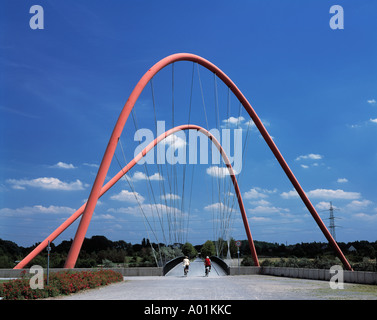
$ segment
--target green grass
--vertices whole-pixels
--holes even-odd
[[[314,295],[319,298],[323,297],[324,298],[334,300],[373,300],[377,299],[377,285],[368,285],[352,284],[344,283],[344,289],[331,289],[330,287],[326,288],[319,288],[313,290]]]

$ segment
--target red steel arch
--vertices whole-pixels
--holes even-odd
[[[228,169],[237,197],[240,210],[248,240],[255,266],[259,266],[259,262],[250,230],[240,190],[235,174],[228,157],[220,144],[214,136],[207,130],[199,126],[190,124],[188,125],[183,125],[175,127],[162,134],[151,142],[132,160],[109,181],[101,190],[99,197],[100,197],[105,193],[129,171],[134,167],[136,163],[140,160],[160,142],[176,132],[183,130],[196,130],[207,136],[213,143],[219,151]],[[13,269],[22,269],[36,256],[46,247],[49,241],[51,242],[54,240],[79,217],[83,214],[87,203],[85,203],[60,226],[52,233],[31,252],[21,261]]]
[[[217,75],[230,89],[242,104],[244,108],[250,116],[264,139],[307,208],[343,264],[349,270],[353,270],[336,242],[330,233],[302,188],[272,139],[251,105],[234,83],[225,73],[216,66],[207,60],[197,55],[186,53],[178,53],[169,56],[159,61],[143,75],[129,97],[118,119],[110,139],[99,169],[78,228],[67,259],[65,268],[73,268],[75,264],[93,213],[114,154],[118,140],[130,113],[134,106],[139,96],[149,81],[162,69],[168,65],[180,61],[190,61],[195,62],[201,65]]]

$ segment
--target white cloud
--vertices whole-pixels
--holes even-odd
[[[210,166],[212,167],[210,167],[206,169],[206,173],[211,176],[219,178],[223,178],[230,175],[229,172],[228,168],[226,167]],[[234,173],[237,174],[237,173],[233,168]]]
[[[186,144],[186,140],[174,134],[170,135],[161,141],[160,143],[171,146],[172,147],[176,149],[185,147],[187,143]],[[180,134],[184,134],[183,132]]]
[[[144,173],[139,171],[136,171],[133,175],[131,179],[134,181],[147,180],[148,178],[148,176]],[[158,173],[152,174],[154,175],[149,176],[149,179],[152,181],[156,181],[163,180],[163,177]]]
[[[111,196],[110,199],[119,201],[123,201],[133,203],[143,203],[145,199],[144,198],[143,196],[136,192],[131,192],[127,190],[122,190],[119,194]]]
[[[166,200],[177,200],[182,198],[178,195],[172,194],[164,194],[166,195],[161,195],[160,198]]]
[[[250,128],[256,128],[256,126],[253,120],[251,119],[247,121],[243,124],[247,127],[250,126]]]
[[[354,217],[364,220],[368,222],[370,222],[376,220],[377,220],[377,214],[371,215],[370,215],[363,213],[357,213],[359,214],[355,214]]]
[[[31,180],[23,179],[8,179],[7,182],[11,184],[13,189],[24,189],[27,187],[32,187],[44,189],[49,190],[62,190],[67,191],[82,190],[89,185],[83,184],[79,179],[74,182],[69,182],[71,183],[64,182],[56,178],[50,177],[42,177],[44,178],[29,179]]]
[[[265,217],[261,217],[253,216],[255,217],[251,217],[247,219],[250,220],[254,222],[264,222],[271,221],[271,218]]]
[[[208,211],[214,210],[217,211],[221,211],[219,210],[225,211],[229,211],[232,209],[222,203],[215,203],[204,207],[205,210]]]
[[[375,119],[370,119],[370,122],[375,123],[377,123],[377,118]]]
[[[99,215],[95,215],[94,214],[93,219],[98,220],[115,220],[115,217],[113,215],[107,214],[101,214]]]
[[[279,208],[272,206],[257,206],[257,207],[250,209],[248,209],[248,213],[249,212],[253,214],[264,214],[279,213],[282,211],[286,210],[284,209]]]
[[[50,167],[53,168],[69,169],[75,169],[78,168],[73,165],[74,164],[69,164],[62,162],[58,162],[58,163]]]
[[[336,181],[339,183],[347,183],[348,181],[348,179],[344,178],[340,178]]]
[[[235,125],[240,124],[245,120],[245,118],[241,116],[239,117],[234,117],[232,116],[227,119],[223,120],[223,123],[231,125]]]
[[[281,193],[281,195],[280,196],[285,199],[287,199],[299,197],[296,191],[297,190],[292,190],[288,192],[285,192]]]
[[[344,191],[340,189],[335,190],[327,189],[318,189],[307,192],[309,197],[318,198],[322,198],[331,200],[332,199],[345,199],[349,200],[361,198],[361,194],[357,192],[350,192]]]
[[[256,126],[253,120],[251,119],[247,121],[244,124],[244,126],[250,126],[254,128],[255,127],[256,129]],[[262,123],[265,127],[269,127],[270,126],[270,122],[265,120],[261,120]]]
[[[305,160],[319,160],[323,158],[323,156],[318,154],[311,154],[313,153],[306,155],[301,155],[295,159],[296,161]]]
[[[375,99],[371,99],[366,101],[370,104],[375,104],[376,102],[376,100]]]
[[[84,167],[85,166],[96,168],[99,168],[99,165],[97,164],[87,163],[83,163]]]
[[[320,202],[316,205],[314,206],[319,210],[329,210],[330,208],[330,202],[327,202],[323,201],[321,202]],[[333,205],[333,209],[338,209],[337,207]]]
[[[142,218],[143,214],[147,217],[151,217],[157,214],[165,214],[168,212],[173,212],[176,214],[182,214],[181,210],[178,209],[173,207],[167,206],[163,204],[141,204],[140,206],[128,207],[116,208],[112,208],[107,211],[109,212],[118,213],[136,216]]]
[[[254,201],[250,201],[250,204],[257,206],[268,206],[272,204],[268,201],[261,199],[262,200]]]
[[[331,200],[334,199],[339,199],[350,200],[359,199],[361,196],[361,194],[357,192],[349,192],[339,189],[335,190],[329,189],[316,189],[306,193],[309,198],[319,198]],[[296,191],[294,190],[287,192],[283,192],[280,197],[287,199],[292,198],[299,197]]]
[[[52,205],[48,207],[45,207],[41,205],[36,205],[31,207],[27,206],[20,208],[13,209],[9,208],[4,208],[0,209],[0,215],[15,216],[23,215],[40,214],[67,214],[71,215],[72,214],[77,210],[72,208],[60,206],[54,206]]]
[[[305,169],[309,168],[309,166],[307,165],[301,164],[301,167]]]
[[[261,189],[257,187],[255,188],[253,188],[248,191],[244,193],[244,198],[247,199],[251,199],[266,198],[269,196],[262,192],[261,191],[260,193]]]
[[[354,200],[346,206],[346,209],[352,210],[353,211],[362,210],[366,208],[368,206],[372,204],[372,201],[368,200]]]

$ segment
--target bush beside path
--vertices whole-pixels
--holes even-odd
[[[49,277],[49,284],[43,286],[43,289],[31,289],[30,284],[30,280],[25,278],[17,279],[5,282],[0,284],[0,297],[5,300],[27,300],[54,297],[62,295],[67,295],[84,290],[104,286],[113,283],[123,281],[123,277],[121,273],[110,270],[98,270],[96,271],[67,271],[52,273]]]

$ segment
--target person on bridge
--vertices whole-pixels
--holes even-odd
[[[189,260],[187,256],[183,259],[184,275],[186,276],[189,270],[190,261]]]
[[[207,256],[204,262],[205,268],[206,270],[207,266],[209,270],[207,271],[210,272],[211,268],[211,261],[208,256]]]

